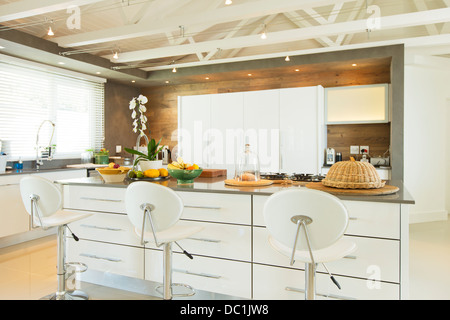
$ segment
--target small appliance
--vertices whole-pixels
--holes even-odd
[[[333,148],[327,148],[326,157],[326,163],[327,165],[331,165],[335,163],[335,149]]]

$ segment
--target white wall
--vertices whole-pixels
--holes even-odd
[[[449,105],[447,100],[450,96],[450,64],[447,64],[447,60],[439,60],[420,57],[420,59],[413,60],[413,64],[405,65],[405,81],[404,154],[404,184],[417,203],[410,210],[410,223],[440,220],[446,220],[450,209],[450,161],[448,156],[450,156],[448,120],[450,119]]]

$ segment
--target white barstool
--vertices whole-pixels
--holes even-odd
[[[125,199],[126,211],[129,218],[135,229],[135,231],[140,238],[142,246],[150,241],[156,244],[157,247],[163,247],[163,298],[167,300],[177,296],[185,296],[186,294],[181,295],[173,294],[173,286],[184,286],[190,289],[191,293],[186,295],[193,295],[194,291],[191,287],[181,284],[172,284],[172,243],[175,243],[190,259],[194,258],[180,246],[176,241],[184,239],[202,230],[202,227],[194,226],[183,226],[177,225],[183,210],[183,203],[180,197],[171,189],[151,182],[140,181],[131,183],[127,188]]]
[[[57,300],[87,300],[88,296],[83,292],[79,290],[70,291],[66,289],[66,268],[68,265],[65,261],[65,233],[67,224],[90,216],[90,214],[67,211],[62,209],[62,194],[60,189],[52,182],[44,178],[35,176],[28,176],[21,179],[20,184],[20,189],[22,200],[26,210],[30,215],[30,228],[34,229],[39,227],[45,230],[53,227],[57,227],[57,278],[58,284],[56,293],[44,297],[44,299]],[[77,242],[78,238],[72,234]]]
[[[265,222],[269,233],[269,242],[273,248],[290,258],[290,265],[294,264],[295,260],[305,262],[305,299],[311,300],[315,299],[315,275],[317,264],[322,263],[334,283],[340,290],[340,285],[328,270],[324,263],[340,259],[354,251],[357,247],[353,242],[342,238],[348,224],[348,212],[341,200],[330,194],[321,191],[300,188],[280,191],[273,194],[267,199],[263,209]]]

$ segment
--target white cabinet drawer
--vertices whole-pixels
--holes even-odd
[[[251,264],[249,263],[218,259],[203,257],[196,257],[192,260],[182,254],[173,253],[173,282],[186,284],[191,286],[196,289],[244,298],[251,298]],[[145,259],[146,265],[146,271],[145,276],[147,281],[148,280],[162,283],[163,275],[163,268],[162,251],[149,249],[146,249]]]
[[[33,175],[39,176],[49,180],[53,182],[57,180],[64,179],[82,178],[87,177],[87,174],[86,169],[78,169],[74,170],[61,170],[46,172],[33,173]]]
[[[305,284],[305,275],[304,271],[277,267],[266,266],[254,264],[253,270],[254,280],[253,286],[254,290],[253,299],[265,299],[302,300],[305,298],[304,292]],[[360,299],[368,300],[387,299],[399,299],[399,285],[382,282],[373,283],[366,280],[339,276],[334,276],[341,286],[341,291],[336,287],[327,274],[316,273],[316,299],[342,299],[347,300]]]
[[[86,264],[89,269],[101,271],[106,273],[110,273],[143,279],[144,275],[144,249],[140,248],[118,245],[85,240],[81,240],[77,242],[69,238],[67,240],[67,262],[81,262]]]
[[[93,240],[129,245],[140,246],[140,238],[136,233],[133,226],[129,220],[127,215],[122,214],[104,213],[96,213],[87,218],[79,220],[70,224],[70,228],[79,238]]]
[[[182,217],[184,219],[231,223],[246,224],[251,225],[251,195],[245,195],[210,193],[188,192],[177,192],[184,202],[184,209]]]
[[[73,209],[93,211],[103,212],[126,213],[125,208],[125,203],[124,203],[126,188],[110,188],[104,187],[64,185],[64,208],[69,209]]]
[[[342,201],[348,210],[349,218],[349,223],[345,234],[396,239],[400,239],[400,205],[398,204],[371,202],[349,201]],[[264,204],[268,197],[269,196],[253,196],[253,224],[259,226],[265,226],[263,211]]]
[[[344,201],[344,204],[347,208],[350,219],[346,234],[396,239],[400,239],[400,204],[382,203],[374,202]]]
[[[356,251],[344,258],[326,264],[331,273],[336,274],[364,278],[374,278],[385,281],[395,282],[399,282],[400,265],[399,260],[399,241],[395,240],[379,239],[345,236],[345,238],[356,243],[357,248]],[[290,259],[272,248],[268,241],[268,233],[266,228],[255,227],[253,234],[254,262],[259,263],[268,264],[276,266],[304,269],[304,263],[300,262],[295,262],[293,266],[289,266]],[[318,271],[326,272],[322,265],[318,264]]]
[[[205,227],[202,231],[186,239],[179,241],[180,245],[187,251],[190,253],[222,258],[241,260],[251,262],[251,226],[223,224],[189,221],[180,221],[180,225],[192,225]],[[178,250],[178,247],[174,246],[174,251]]]
[[[269,197],[270,196],[264,196],[254,195],[253,198],[253,225],[258,226],[265,226],[265,223],[263,214],[263,210],[265,202]]]

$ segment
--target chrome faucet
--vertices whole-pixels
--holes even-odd
[[[39,134],[42,127],[45,122],[49,122],[52,126],[52,132],[49,143],[48,147],[48,151],[47,160],[51,160],[52,158],[52,148],[51,144],[53,137],[55,129],[55,125],[52,121],[48,120],[44,120],[40,125],[36,136],[36,169],[39,170],[39,166],[44,164],[43,163],[39,148]]]

